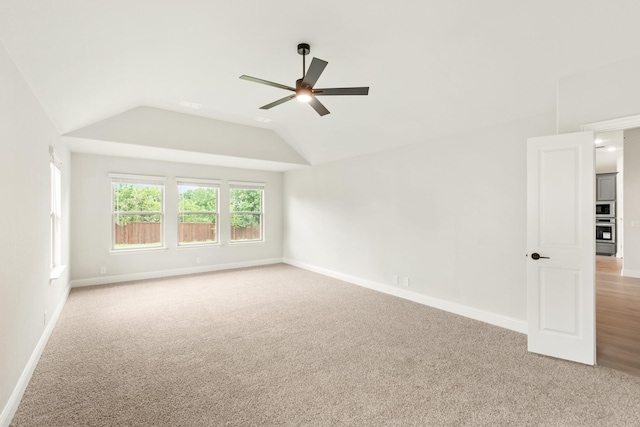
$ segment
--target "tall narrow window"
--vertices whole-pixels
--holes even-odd
[[[254,183],[230,181],[230,200],[231,242],[252,241],[262,241],[264,238],[263,226],[264,226],[263,216],[264,210],[264,183]]]
[[[179,210],[178,219],[178,242],[179,246],[210,244],[218,243],[218,189],[221,182],[214,180],[177,178]]]
[[[160,247],[164,245],[163,227],[164,211],[164,177],[115,174],[108,174],[112,179],[112,198],[113,202],[112,221],[113,250],[121,250],[142,249]]]
[[[51,146],[50,149],[50,183],[51,187],[50,191],[51,195],[50,222],[50,234],[51,246],[50,250],[51,272],[61,267],[61,249],[62,201],[61,192],[62,188],[61,177],[61,170],[62,162],[59,156]]]

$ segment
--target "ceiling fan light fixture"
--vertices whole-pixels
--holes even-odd
[[[307,88],[299,88],[296,92],[296,98],[299,102],[303,102],[306,103],[310,102],[312,98],[312,94],[311,89]]]
[[[313,58],[311,63],[307,70],[305,58],[310,52],[310,46],[306,43],[300,43],[298,46],[298,52],[302,57],[303,72],[302,78],[296,80],[295,88],[293,87],[245,75],[240,76],[241,79],[294,92],[289,95],[263,106],[259,109],[268,110],[296,98],[299,102],[308,103],[321,117],[331,113],[319,100],[317,96],[326,95],[368,95],[369,87],[327,88],[318,89],[314,88],[317,81],[320,77],[329,62],[317,58]]]

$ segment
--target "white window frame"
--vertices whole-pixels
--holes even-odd
[[[51,241],[50,254],[50,279],[57,279],[65,267],[62,263],[62,174],[62,159],[53,147],[49,147],[50,159],[50,190],[51,194],[50,217],[50,237]]]
[[[194,178],[184,178],[176,177],[176,181],[178,192],[178,207],[177,232],[177,241],[178,247],[184,248],[189,247],[209,246],[220,245],[220,187],[221,181],[219,180]],[[211,214],[215,215],[216,221],[215,219],[216,231],[215,229],[216,240],[212,242],[194,243],[180,243],[180,219],[182,214]],[[180,211],[180,186],[193,186],[205,188],[214,188],[216,193],[216,211]]]
[[[266,183],[238,181],[228,181],[229,187],[229,202],[231,197],[231,191],[236,189],[255,190],[260,191],[261,197],[260,212],[251,212],[229,211],[229,240],[231,244],[262,243],[266,241],[265,236],[265,222],[264,224],[265,216],[264,214],[265,210],[265,197]],[[232,223],[231,218],[236,214],[243,214],[260,215],[260,239],[242,240],[231,240],[231,233]]]
[[[128,252],[162,250],[166,249],[165,240],[165,199],[166,187],[165,185],[166,177],[160,176],[141,175],[114,173],[107,174],[111,179],[111,184],[110,188],[111,196],[111,252],[123,253]],[[114,185],[115,183],[134,184],[142,184],[160,186],[162,191],[161,211],[127,211],[126,215],[160,215],[160,228],[161,238],[160,245],[147,247],[133,248],[116,248],[116,223],[115,218],[119,212],[115,212]]]

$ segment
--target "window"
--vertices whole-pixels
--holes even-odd
[[[163,229],[164,209],[164,177],[114,174],[110,174],[112,181],[112,204],[113,208],[112,215],[112,250],[141,249],[163,247],[164,243]]]
[[[61,177],[61,170],[62,162],[59,156],[51,146],[50,148],[50,192],[51,196],[50,219],[50,235],[51,245],[50,249],[51,271],[58,270],[62,267],[61,256],[61,234],[62,201],[61,192],[62,188]]]
[[[230,181],[230,198],[231,242],[252,241],[262,241],[264,238],[263,234],[264,190],[265,184],[261,183],[254,183]]]
[[[199,179],[177,178],[179,208],[178,219],[178,245],[185,246],[191,245],[214,244],[218,242],[218,193],[219,181]]]

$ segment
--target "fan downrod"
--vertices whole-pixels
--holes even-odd
[[[299,43],[297,47],[297,51],[299,54],[304,56],[309,54],[310,52],[310,45],[306,43]]]

